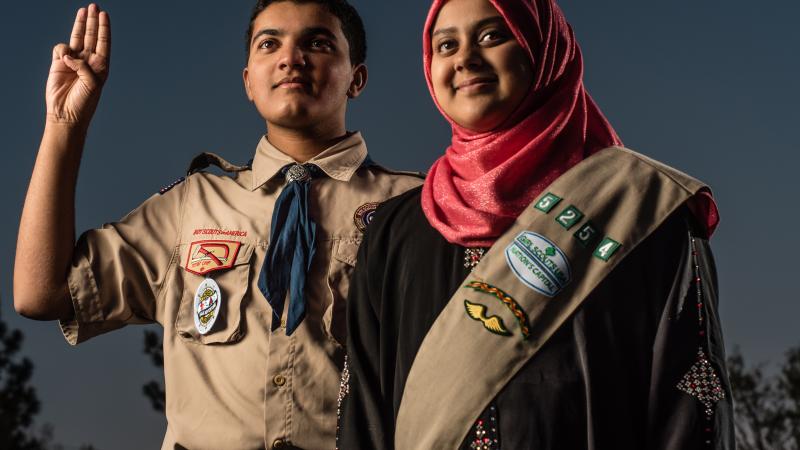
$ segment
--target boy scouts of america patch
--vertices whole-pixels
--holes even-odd
[[[561,249],[544,236],[528,231],[522,231],[505,250],[507,263],[516,277],[526,285],[548,297],[553,297],[561,291],[571,280],[571,271],[568,259]]]
[[[370,202],[372,203],[367,203],[361,206],[355,211],[354,216],[354,221],[359,231],[364,232],[371,221],[373,217],[375,211],[380,204],[377,202]]]
[[[213,326],[218,316],[222,301],[221,291],[214,279],[206,278],[200,285],[197,290],[194,298],[193,317],[196,328],[201,335],[207,334]]]
[[[189,247],[188,258],[185,269],[190,272],[199,275],[203,275],[213,271],[227,269],[233,266],[234,262],[242,243],[235,241],[217,240],[193,241]]]

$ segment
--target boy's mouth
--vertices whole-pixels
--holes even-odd
[[[277,88],[290,89],[305,89],[311,85],[310,80],[304,77],[298,76],[291,76],[281,79],[280,81],[273,85],[273,89]]]

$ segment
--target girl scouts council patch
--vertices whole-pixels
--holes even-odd
[[[367,203],[359,207],[356,211],[354,215],[354,221],[359,231],[364,232],[371,221],[373,217],[374,213],[377,208],[379,204],[378,202],[370,202],[372,203]]]
[[[193,317],[196,328],[201,335],[207,334],[213,326],[219,314],[222,301],[221,292],[217,283],[213,279],[207,278],[200,284],[197,290],[194,299]]]
[[[528,231],[522,231],[505,250],[507,262],[517,278],[529,287],[549,297],[553,297],[561,291],[569,282],[571,278],[570,266],[566,255],[552,242],[544,236]]]

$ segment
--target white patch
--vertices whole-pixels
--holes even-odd
[[[571,271],[568,259],[562,250],[557,247],[553,242],[541,235],[528,231],[522,231],[505,250],[506,257],[508,265],[519,280],[529,287],[549,297],[553,297],[561,291],[571,280]]]
[[[196,292],[194,299],[193,317],[196,328],[201,335],[205,335],[210,331],[218,317],[222,301],[222,296],[221,291],[217,283],[212,278],[206,278],[199,286]]]

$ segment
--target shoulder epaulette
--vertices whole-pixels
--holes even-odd
[[[249,163],[245,165],[235,165],[227,161],[218,155],[209,152],[205,152],[196,156],[192,161],[187,171],[187,176],[200,171],[212,165],[216,166],[226,172],[230,172],[234,173],[251,169],[251,164]]]
[[[394,175],[402,175],[413,176],[418,178],[425,179],[426,175],[426,172],[409,171],[393,170],[381,165],[376,163],[370,159],[367,159],[362,165],[362,167],[375,168],[383,172]]]
[[[163,187],[159,190],[159,195],[163,195],[170,190],[184,181],[185,181],[185,177],[180,177],[168,185]]]

